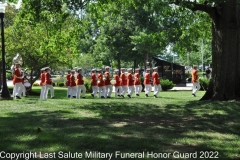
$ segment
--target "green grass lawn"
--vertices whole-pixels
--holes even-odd
[[[222,102],[198,101],[205,92],[198,92],[197,97],[192,97],[190,92],[161,92],[158,99],[153,98],[153,92],[147,99],[142,92],[141,97],[126,98],[92,99],[89,93],[86,99],[70,99],[66,98],[66,89],[55,87],[55,99],[49,99],[45,101],[39,100],[39,97],[31,96],[20,100],[4,101],[0,101],[0,153],[3,159],[11,159],[7,156],[17,156],[12,153],[20,153],[26,157],[30,152],[40,159],[110,159],[109,157],[103,157],[112,154],[112,159],[204,159],[218,157],[218,159],[240,159],[240,103],[235,101]],[[35,86],[34,90],[38,91],[41,89]],[[90,157],[91,151],[96,154]],[[124,157],[128,154],[128,158]]]

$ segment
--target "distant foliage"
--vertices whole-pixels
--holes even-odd
[[[210,79],[204,78],[199,78],[199,83],[201,84],[200,87],[201,85],[201,90],[207,90],[210,82]]]
[[[91,79],[89,78],[84,77],[84,84],[86,88],[86,93],[91,93],[92,92]]]
[[[40,86],[39,83],[35,82],[34,82],[32,86]]]
[[[173,82],[167,79],[162,79],[161,82],[161,86],[163,91],[167,91],[168,89],[172,89],[175,85]]]

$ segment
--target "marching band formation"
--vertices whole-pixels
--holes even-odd
[[[113,84],[115,88],[115,97],[120,97],[125,98],[126,92],[128,98],[132,98],[133,93],[135,92],[136,96],[140,96],[140,93],[142,90],[141,80],[140,79],[139,68],[135,69],[135,74],[132,73],[132,68],[126,69],[121,67],[121,73],[119,77],[119,72],[116,68],[114,71],[113,79],[111,79],[109,71],[110,67],[106,66],[104,74],[102,69],[91,69],[91,81],[92,91],[91,95],[94,99],[95,97],[102,98],[111,98],[112,91],[113,89]],[[72,98],[85,98],[86,90],[83,79],[82,73],[82,69],[80,67],[77,71],[77,74],[75,74],[75,70],[69,70],[66,76],[67,80],[66,84],[68,88],[67,93],[67,97]],[[158,94],[162,90],[160,82],[160,79],[158,75],[158,67],[153,67],[154,72],[152,74],[152,79],[154,87],[154,97],[157,98]],[[148,67],[147,72],[144,76],[145,96],[148,97],[150,92],[151,92],[152,88],[150,81],[150,69]],[[127,70],[127,73],[124,72]]]
[[[110,98],[113,90],[113,84],[115,88],[115,97],[120,97],[125,98],[126,93],[128,98],[132,98],[133,93],[135,92],[136,96],[140,96],[142,89],[141,81],[139,72],[139,68],[135,69],[135,74],[132,73],[132,68],[126,69],[121,67],[121,72],[119,75],[119,70],[114,70],[113,80],[110,76],[110,67],[106,66],[104,74],[101,69],[91,69],[91,81],[92,91],[91,95],[94,99],[95,97],[102,98]],[[86,92],[86,87],[85,87],[81,68],[78,68],[77,71],[68,69],[66,77],[67,79],[66,85],[67,87],[67,98],[85,98]],[[150,82],[150,76],[152,76],[152,79],[154,88],[154,97],[157,98],[158,94],[162,90],[160,82],[160,79],[158,75],[158,68],[154,66],[152,75],[150,73],[150,68],[146,68],[146,73],[144,74],[145,96],[148,97],[152,89],[152,86]],[[24,74],[20,67],[20,63],[15,63],[13,71],[13,85],[14,83],[13,96],[17,99],[21,99],[21,95],[26,96],[26,92],[24,84]],[[51,75],[50,73],[51,69],[49,67],[45,67],[40,70],[41,71],[40,78],[40,84],[41,88],[40,99],[44,100],[48,98],[48,91],[50,90],[51,94],[51,98],[54,98],[54,89],[52,83]]]

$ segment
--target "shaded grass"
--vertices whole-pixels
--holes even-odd
[[[20,100],[8,101],[1,101],[0,106],[0,131],[1,143],[0,150],[7,152],[29,152],[46,153],[62,151],[74,153],[76,152],[83,153],[87,151],[96,151],[106,153],[114,153],[117,151],[128,153],[140,153],[145,152],[145,159],[152,159],[146,156],[147,152],[162,153],[171,153],[170,160],[175,151],[182,153],[198,153],[198,159],[200,159],[200,151],[217,151],[219,159],[240,159],[239,123],[240,119],[240,115],[239,102],[232,101],[224,102],[198,101],[205,92],[199,92],[197,97],[192,97],[190,92],[161,92],[159,98],[155,99],[152,97],[145,98],[143,92],[140,97],[129,99],[116,98],[106,99],[93,99],[88,94],[86,99],[70,99],[66,98],[66,89],[55,87],[55,99],[49,99],[46,101],[40,101],[38,97],[31,96]],[[38,91],[41,89],[37,87],[33,90]],[[99,158],[90,158],[93,159],[101,159]],[[85,157],[80,159],[86,159]]]

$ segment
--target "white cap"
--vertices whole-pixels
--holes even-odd
[[[125,70],[125,68],[121,68],[121,70]]]
[[[39,70],[44,71],[45,71],[45,68],[42,68]]]
[[[45,67],[45,70],[52,70],[48,67]]]
[[[120,70],[116,69],[115,68],[114,72],[118,72]]]
[[[135,71],[137,70],[141,70],[138,68],[136,68]]]
[[[96,69],[94,68],[90,71],[96,71]]]
[[[153,67],[154,70],[159,68],[157,67]]]
[[[129,68],[126,70],[131,71],[132,71],[132,68]]]
[[[109,66],[106,66],[105,69],[110,68]]]
[[[72,73],[76,71],[75,70],[71,70]]]
[[[150,68],[145,69],[148,71],[150,71]]]

